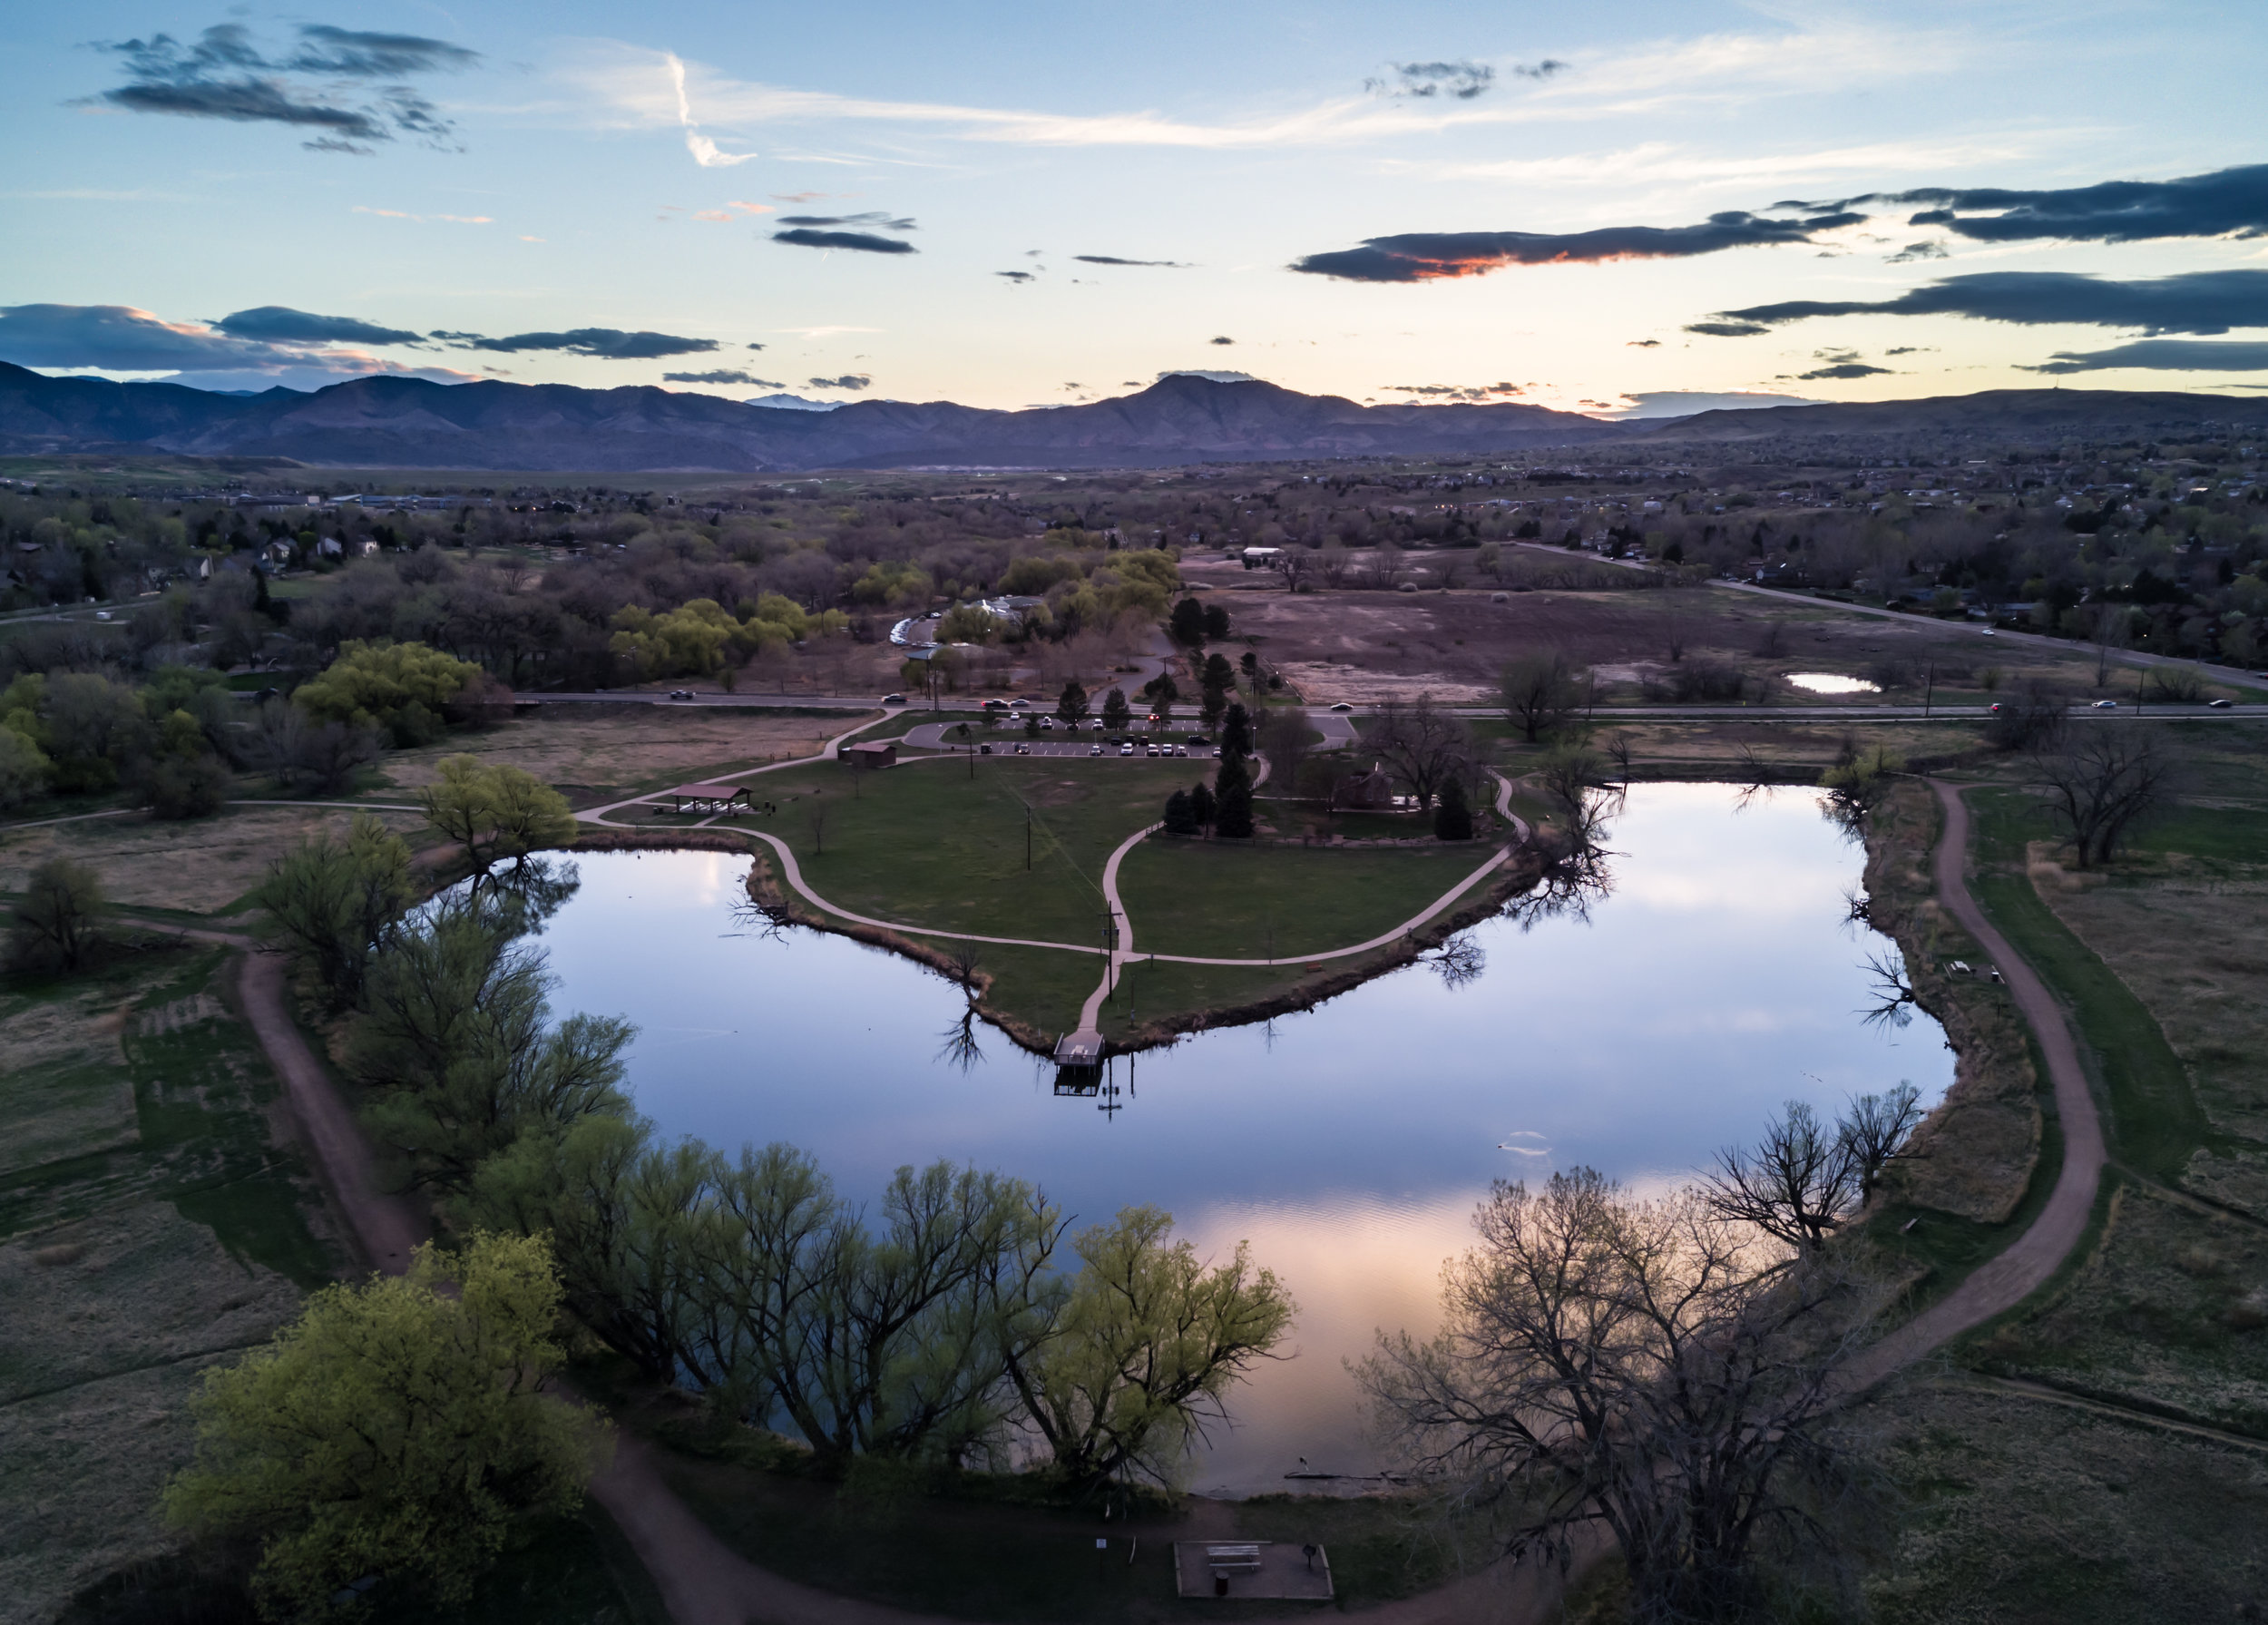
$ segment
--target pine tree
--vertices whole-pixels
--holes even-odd
[[[1433,823],[1435,837],[1446,841],[1463,841],[1471,839],[1474,833],[1474,822],[1462,782],[1452,777],[1445,781],[1439,791]]]
[[[1254,832],[1250,777],[1240,754],[1226,753],[1215,786],[1216,809],[1213,822],[1216,834],[1227,838],[1248,838]]]
[[[1162,825],[1166,834],[1178,836],[1192,836],[1198,832],[1199,823],[1193,808],[1188,792],[1176,789],[1166,800]]]
[[[1217,803],[1211,788],[1200,781],[1188,791],[1193,817],[1200,828],[1210,828],[1214,824],[1217,811]]]

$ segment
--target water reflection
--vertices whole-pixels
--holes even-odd
[[[1367,1473],[1374,1467],[1342,1359],[1366,1352],[1375,1327],[1431,1328],[1440,1261],[1467,1246],[1469,1214],[1491,1182],[1585,1162],[1645,1188],[1678,1180],[1793,1098],[1832,1116],[1850,1098],[1911,1080],[1932,1103],[1951,1075],[1939,1028],[1908,1003],[1905,1027],[1859,1021],[1871,998],[1865,955],[1884,940],[1853,924],[1845,895],[1863,857],[1805,794],[1757,797],[1742,811],[1731,787],[1637,785],[1612,818],[1610,859],[1594,854],[1415,964],[1305,1013],[1263,1024],[1212,1031],[1074,1076],[985,1031],[946,976],[861,943],[782,926],[745,905],[746,861],[714,853],[597,853],[582,857],[582,886],[547,927],[559,1008],[629,1016],[644,1029],[630,1057],[632,1092],[666,1132],[697,1134],[724,1147],[783,1139],[809,1150],[850,1196],[877,1193],[896,1166],[946,1157],[1036,1180],[1082,1226],[1137,1202],[1167,1207],[1203,1251],[1224,1254],[1244,1237],[1298,1297],[1297,1358],[1268,1366],[1232,1405],[1237,1426],[1217,1435],[1191,1479],[1196,1487],[1244,1493],[1281,1488],[1304,1455],[1312,1472]],[[735,1036],[687,1045],[683,1033],[729,1028]]]

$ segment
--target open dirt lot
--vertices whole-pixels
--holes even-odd
[[[663,785],[704,772],[815,754],[826,739],[855,727],[874,714],[844,712],[766,715],[717,710],[591,704],[548,707],[480,732],[458,734],[434,747],[387,755],[380,765],[388,783],[402,791],[435,781],[440,759],[461,751],[521,768],[575,798],[577,792]]]
[[[155,822],[138,813],[27,828],[0,835],[0,891],[21,892],[34,866],[59,855],[84,864],[99,874],[108,897],[116,904],[208,913],[225,907],[259,883],[270,861],[300,841],[326,830],[343,835],[353,815],[333,808],[232,808],[214,818],[178,822]],[[399,831],[422,824],[419,815],[380,811],[375,815]]]
[[[1598,671],[1601,700],[1637,699],[1643,679],[1667,671],[1674,646],[1684,660],[1709,659],[1762,673],[1815,671],[1862,677],[1879,662],[1938,663],[1941,698],[1980,692],[1983,673],[1996,668],[2007,680],[2049,672],[2074,689],[2092,680],[2093,663],[2088,651],[2042,652],[1982,638],[1973,626],[1912,625],[1716,590],[1512,592],[1500,604],[1485,588],[1410,594],[1366,591],[1302,592],[1223,592],[1212,599],[1228,609],[1237,638],[1254,637],[1259,652],[1312,702],[1371,702],[1430,691],[1438,699],[1480,703],[1492,697],[1501,667],[1518,654],[1551,648]]]

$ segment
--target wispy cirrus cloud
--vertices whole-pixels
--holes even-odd
[[[687,150],[699,166],[710,168],[736,166],[758,157],[757,152],[729,153],[723,152],[712,139],[701,133],[693,113],[688,89],[686,70],[680,59],[671,53],[661,54],[675,96],[677,121],[682,131]]]
[[[132,113],[283,125],[310,132],[303,145],[311,150],[367,154],[378,144],[405,135],[440,148],[455,148],[455,123],[406,81],[419,75],[469,68],[482,60],[478,52],[421,35],[347,30],[326,24],[300,24],[295,44],[278,54],[261,47],[243,24],[225,23],[205,28],[190,43],[161,34],[93,46],[123,64],[127,81],[90,99],[97,104]]]
[[[1739,337],[1804,319],[1852,315],[1952,316],[2021,325],[2076,325],[2133,328],[2150,336],[2167,334],[2216,335],[2238,328],[2268,328],[2268,270],[2234,269],[2185,273],[2149,279],[2120,280],[2081,273],[2008,271],[1956,276],[1878,300],[1789,300],[1721,312],[1710,321],[1687,325],[1687,332]]]
[[[1806,220],[1786,220],[1730,210],[1686,227],[1612,227],[1576,232],[1482,231],[1401,234],[1367,240],[1360,248],[1309,255],[1293,263],[1290,269],[1352,281],[1391,283],[1416,282],[1483,275],[1510,266],[1598,262],[1631,259],[1686,258],[1744,247],[1813,243],[1820,232],[1860,221],[1864,216],[1831,214]]]

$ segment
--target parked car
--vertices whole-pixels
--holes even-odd
[[[1039,725],[1042,730],[1051,730],[1055,726],[1055,720],[1051,717],[1042,716],[1040,720]]]
[[[1186,744],[1174,749],[1178,757],[1187,758],[1190,751]]]
[[[1350,713],[1355,709],[1350,702],[1336,702],[1329,708],[1332,711],[1337,713]]]
[[[980,753],[983,755],[988,756],[993,753],[993,746],[987,741],[980,746]]]
[[[892,693],[884,696],[881,703],[887,705],[902,705],[905,703],[905,697],[901,693]]]
[[[1014,746],[1014,753],[1021,756],[1027,756],[1031,753],[1029,744],[1020,742]]]
[[[1131,757],[1134,753],[1134,746],[1129,742],[1119,745],[1119,754],[1121,758]]]
[[[1187,738],[1187,745],[1201,748],[1209,746],[1211,742],[1207,737],[1200,733],[1191,733]]]
[[[2113,700],[2102,700],[2093,703],[2092,709],[2102,710],[2116,710],[2117,702]]]
[[[1159,748],[1156,743],[1150,743],[1146,748],[1145,754],[1149,757],[1157,757],[1160,754]]]
[[[1090,746],[1089,754],[1093,757],[1100,757],[1103,753],[1103,748],[1099,742]]]

